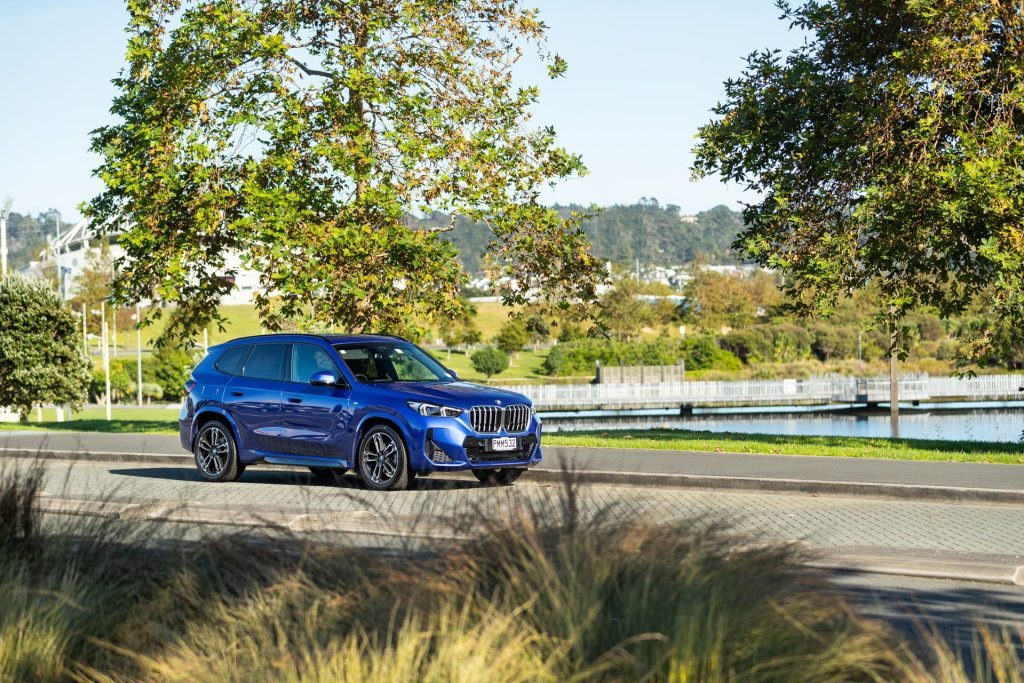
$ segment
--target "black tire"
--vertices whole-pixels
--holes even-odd
[[[486,486],[505,486],[513,484],[526,470],[522,468],[498,468],[496,469],[473,469],[473,473],[480,482]]]
[[[334,481],[338,481],[348,470],[345,468],[319,467],[310,466],[308,468],[313,476],[319,479]]]
[[[193,451],[197,468],[205,480],[213,482],[228,482],[235,481],[244,473],[245,467],[238,459],[237,446],[230,427],[218,420],[212,420],[201,427],[195,439]]]
[[[411,478],[406,448],[400,435],[393,429],[385,425],[376,425],[368,430],[361,439],[356,465],[356,471],[367,487],[374,490],[400,490],[408,488]]]

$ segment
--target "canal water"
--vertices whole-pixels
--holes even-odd
[[[662,410],[630,411],[585,411],[542,414],[545,432],[564,431],[632,429],[664,429],[782,435],[846,436],[888,438],[893,436],[888,411],[870,411],[851,409],[846,406],[819,406],[814,408],[697,409],[690,415],[680,415],[678,411]],[[900,407],[899,434],[900,438],[974,441],[983,442],[1020,442],[1024,433],[1024,402],[991,402],[987,403],[939,404]]]

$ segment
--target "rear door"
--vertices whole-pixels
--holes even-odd
[[[328,350],[318,345],[309,343],[294,343],[290,354],[288,383],[284,387],[282,406],[283,418],[284,452],[296,455],[329,457],[348,459],[350,454],[341,452],[340,441],[351,419],[350,397],[351,392],[340,370]],[[332,372],[340,383],[335,386],[315,386],[308,383],[313,374],[322,371]]]
[[[232,378],[225,389],[224,404],[238,425],[242,443],[241,448],[249,450],[280,452],[283,429],[281,425],[282,411],[281,405],[283,384],[287,372],[290,343],[255,343],[239,375]]]

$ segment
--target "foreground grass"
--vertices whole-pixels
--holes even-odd
[[[830,456],[959,462],[974,462],[1008,464],[1024,464],[1024,444],[930,440],[746,434],[741,433],[655,429],[643,430],[606,430],[552,433],[544,436],[544,444],[565,446],[699,451],[704,452]]]
[[[1018,681],[1021,664],[1010,637],[990,635],[978,645],[982,668],[968,672],[947,645],[935,639],[916,652],[884,624],[863,619],[824,586],[822,576],[806,567],[795,548],[758,545],[709,523],[648,524],[611,513],[581,520],[571,485],[562,490],[563,516],[553,520],[526,508],[515,524],[490,522],[459,530],[470,539],[436,544],[429,552],[398,549],[385,555],[283,535],[254,539],[228,534],[191,542],[155,535],[154,527],[117,519],[39,518],[33,504],[44,473],[38,466],[0,475],[0,680],[323,681],[411,681],[485,683],[493,681]]]

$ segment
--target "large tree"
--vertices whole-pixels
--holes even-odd
[[[1019,3],[984,0],[837,0],[830,2],[779,3],[785,19],[807,35],[804,44],[788,54],[768,51],[751,55],[741,76],[726,83],[726,100],[716,108],[717,118],[701,129],[694,173],[699,176],[717,173],[760,196],[744,213],[748,226],[736,244],[763,265],[785,272],[785,286],[795,304],[805,312],[827,311],[851,291],[875,285],[883,298],[878,320],[897,330],[897,322],[913,309],[930,304],[948,316],[962,310],[974,297],[987,296],[991,314],[974,339],[976,356],[1005,338],[998,330],[1021,329],[1024,316],[1024,18]]]
[[[537,202],[539,190],[552,181],[585,171],[580,158],[556,146],[552,128],[530,126],[529,109],[539,95],[538,87],[518,85],[512,71],[523,54],[535,55],[555,78],[565,71],[565,62],[545,46],[545,24],[516,0],[380,0],[305,2],[290,0],[131,0],[127,67],[115,83],[119,91],[111,110],[121,121],[94,132],[93,149],[104,157],[97,173],[107,187],[85,210],[98,225],[128,225],[119,242],[127,251],[114,286],[114,298],[126,305],[145,299],[179,306],[168,332],[188,335],[217,317],[217,300],[233,286],[227,253],[241,253],[243,265],[259,270],[266,293],[256,299],[265,327],[277,329],[288,319],[369,331],[410,331],[435,317],[456,315],[464,274],[451,247],[438,236],[445,226],[412,231],[405,223],[409,213],[452,212],[483,223],[491,232],[487,265],[509,305],[540,296],[548,306],[573,307],[592,300],[600,266],[591,256],[577,216],[566,220]]]

